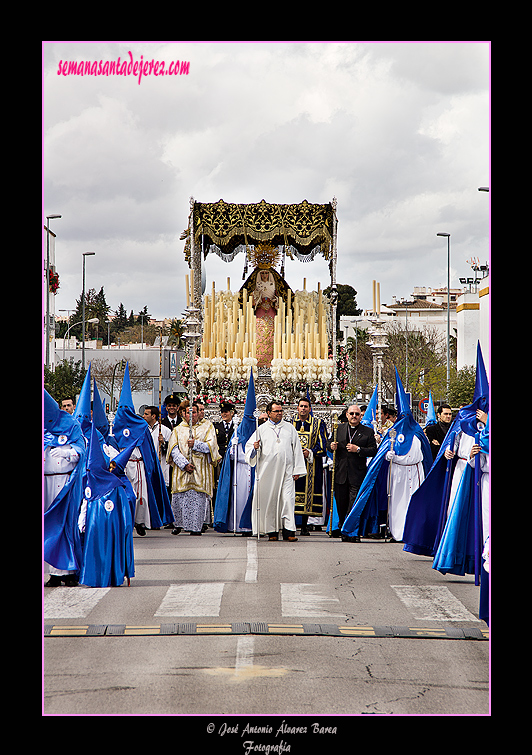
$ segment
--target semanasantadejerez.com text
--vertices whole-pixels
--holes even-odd
[[[133,55],[129,50],[129,61],[126,57],[123,61],[120,57],[112,61],[59,61],[57,75],[68,76],[133,76],[137,78],[139,85],[143,77],[152,76],[175,76],[188,75],[190,70],[190,61],[176,60],[167,65],[164,61],[144,60],[141,54],[140,61],[134,60]]]

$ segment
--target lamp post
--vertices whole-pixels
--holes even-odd
[[[447,387],[446,394],[447,401],[449,401],[450,373],[450,235],[449,233],[438,233],[435,235],[447,238],[447,249],[448,253],[447,266],[447,372],[446,381]]]
[[[46,365],[49,369],[50,365],[50,334],[50,289],[49,291],[50,283],[49,237],[49,219],[57,219],[63,217],[59,214],[51,214],[46,216],[46,285],[45,289],[46,293],[46,321],[45,325],[46,345],[45,353]]]
[[[85,371],[85,260],[86,256],[94,256],[96,252],[86,252],[82,254],[83,258],[82,283],[82,351],[82,367],[84,373]]]
[[[77,323],[72,324],[67,330],[63,339],[63,362],[65,359],[65,345],[66,337],[71,329],[79,324],[79,322],[75,322]],[[86,321],[88,323],[97,323],[99,322],[98,318],[92,318]]]

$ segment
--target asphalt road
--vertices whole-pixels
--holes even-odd
[[[401,544],[367,539],[358,544],[345,543],[318,532],[292,543],[221,535],[210,530],[200,537],[172,535],[170,530],[151,531],[145,538],[135,537],[135,576],[128,587],[110,588],[44,588],[43,707],[44,715],[180,715],[212,744],[236,752],[255,752],[261,743],[296,753],[312,738],[334,746],[353,715],[489,715],[489,646],[487,625],[478,619],[479,590],[472,576],[446,577],[431,569],[431,560],[405,553]],[[260,733],[251,728],[264,720],[274,730]],[[283,718],[301,731],[278,730]]]

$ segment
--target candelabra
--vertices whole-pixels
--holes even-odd
[[[369,344],[373,353],[373,382],[376,382],[378,387],[377,393],[378,397],[378,402],[376,420],[374,427],[380,424],[381,420],[382,392],[382,379],[383,357],[384,352],[388,347],[387,338],[384,324],[378,316],[370,329],[370,333],[372,340]]]
[[[197,341],[202,338],[201,327],[201,322],[198,316],[201,311],[191,302],[184,313],[185,317],[185,328],[183,335],[189,362],[189,383],[188,387],[189,399],[189,421],[190,433],[189,437],[192,437],[192,417],[193,413],[192,406],[194,402],[195,388],[195,371],[194,371]]]

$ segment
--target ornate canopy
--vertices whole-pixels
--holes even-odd
[[[232,261],[237,254],[260,242],[268,242],[275,245],[283,245],[285,253],[302,261],[310,261],[319,252],[329,261],[332,255],[335,213],[333,204],[312,204],[305,200],[298,204],[281,204],[269,203],[264,200],[254,204],[244,204],[228,203],[221,199],[214,203],[193,202],[191,218],[185,249],[185,257],[190,261],[190,234],[194,236],[194,246],[201,248],[204,258],[210,253],[215,253],[227,261]]]

